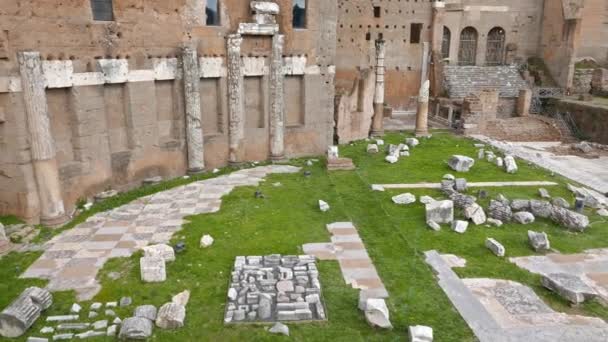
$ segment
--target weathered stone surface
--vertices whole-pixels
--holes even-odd
[[[475,160],[469,157],[460,155],[453,155],[448,162],[448,165],[454,170],[460,172],[468,172],[473,165],[474,167]]]
[[[190,292],[189,290],[185,290],[172,297],[172,302],[185,307],[188,303],[190,298]]]
[[[330,210],[330,207],[328,203],[322,200],[319,200],[318,202],[320,210],[323,212]]]
[[[477,159],[482,160],[484,159],[485,155],[485,150],[483,149],[479,149],[477,153]]]
[[[603,208],[599,210],[596,211],[597,215],[604,217],[608,217],[608,210]]]
[[[435,201],[435,199],[429,196],[425,195],[423,196],[421,196],[419,200],[421,204],[427,204]]]
[[[532,214],[538,217],[547,218],[551,217],[551,215],[553,211],[553,205],[550,203],[546,201],[536,200],[530,200],[530,210]]]
[[[533,214],[529,212],[525,212],[524,211],[520,212],[514,213],[512,217],[515,222],[522,224],[529,224],[534,222],[535,218]]]
[[[60,340],[71,340],[74,336],[74,334],[72,333],[65,333],[61,334],[58,334],[54,335],[52,339],[53,341]]]
[[[454,216],[454,205],[453,201],[449,200],[442,201],[437,201],[429,203],[425,205],[426,211],[426,221],[433,221],[440,224],[443,223],[452,223]]]
[[[130,297],[122,297],[119,302],[119,306],[122,307],[128,306],[132,304],[132,298]]]
[[[546,275],[542,275],[541,282],[543,286],[554,292],[574,304],[579,304],[596,296],[596,292],[578,277],[571,274],[561,273],[554,273]]]
[[[374,154],[379,152],[379,148],[377,144],[368,144],[366,149],[367,153],[371,153]]]
[[[583,187],[576,187],[570,184],[567,184],[567,188],[574,193],[575,197],[584,199],[585,206],[598,209],[603,206],[608,205],[608,198],[597,192]]]
[[[116,336],[116,335],[118,331],[118,325],[114,324],[115,325],[111,325],[107,328],[106,333],[107,336],[112,337]]]
[[[399,156],[389,155],[385,157],[385,161],[392,164],[397,163],[399,159],[398,157]]]
[[[510,205],[512,210],[517,211],[523,211],[530,210],[530,200],[524,199],[515,199],[511,201]]]
[[[504,167],[507,173],[515,174],[518,170],[518,168],[515,160],[514,157],[509,155],[504,158]]]
[[[485,242],[485,246],[489,249],[496,255],[500,257],[504,257],[505,253],[505,249],[504,246],[494,239],[492,238],[487,238]]]
[[[82,308],[79,304],[75,303],[71,306],[70,313],[74,313],[76,314],[80,312]]]
[[[410,193],[405,193],[403,194],[397,195],[392,197],[392,201],[396,204],[409,204],[417,202],[416,201],[416,196]]]
[[[507,222],[511,220],[512,216],[512,211],[509,205],[499,201],[495,200],[491,200],[488,210],[489,214],[488,216],[495,219],[499,220],[503,222]]]
[[[449,195],[449,197],[453,202],[455,207],[460,208],[465,208],[472,205],[476,202],[476,198],[473,196],[468,195],[459,193],[458,192],[454,192]]]
[[[144,257],[155,258],[161,258],[165,260],[165,262],[170,262],[175,260],[175,255],[174,250],[171,246],[164,244],[156,244],[158,245],[153,245],[142,248],[144,252]]]
[[[501,157],[497,157],[495,161],[496,166],[502,168],[504,166],[504,162],[502,158]]]
[[[91,327],[95,330],[106,329],[108,326],[108,321],[106,320],[99,320],[101,321],[97,321],[93,323],[92,323]]]
[[[501,227],[503,224],[503,222],[497,219],[491,218],[487,218],[486,222],[491,225],[498,227]]]
[[[544,232],[538,232],[528,230],[528,239],[531,246],[536,252],[541,252],[548,251],[550,248],[550,243],[547,234]]]
[[[405,142],[408,146],[413,147],[415,147],[419,145],[419,140],[415,138],[406,138]]]
[[[78,323],[64,323],[60,324],[57,326],[57,330],[59,331],[84,330],[90,327],[92,325],[89,323],[80,323],[76,322]]]
[[[151,337],[152,333],[153,325],[152,321],[145,318],[139,317],[132,317],[124,320],[122,323],[119,335],[119,339],[135,339],[142,340]]]
[[[427,226],[431,229],[436,231],[440,231],[441,230],[441,226],[437,223],[435,221],[429,220],[431,221],[427,221]]]
[[[279,322],[276,322],[269,330],[269,332],[275,334],[279,334],[287,336],[289,336],[289,327]]]
[[[200,243],[200,247],[205,248],[209,247],[213,244],[214,240],[210,235],[205,235],[201,238]]]
[[[551,215],[551,219],[556,222],[562,226],[572,230],[579,231],[584,231],[589,224],[589,220],[587,216],[575,212],[564,208],[557,207],[553,207]]]
[[[456,179],[454,175],[450,174],[446,174],[444,175],[443,175],[442,179],[446,180],[450,180],[454,181]]]
[[[49,341],[48,338],[36,337],[27,337],[29,338],[25,341],[28,342],[47,342]]]
[[[151,321],[155,321],[157,316],[157,310],[155,306],[153,305],[142,305],[137,307],[134,311],[134,317],[138,317],[145,318]]]
[[[468,222],[466,221],[457,220],[453,222],[452,223],[452,229],[456,232],[461,234],[465,233],[468,227]]]
[[[58,315],[54,316],[48,316],[46,319],[47,322],[54,322],[73,321],[79,319],[79,315]]]
[[[141,257],[140,262],[141,280],[144,282],[163,282],[166,280],[166,276],[165,259],[158,257]]]
[[[23,291],[18,298],[14,301],[0,313],[0,336],[12,338],[21,336],[32,326],[39,317],[42,311],[46,310],[52,303],[52,295],[46,290],[36,287],[30,287]]]
[[[455,180],[455,184],[454,186],[455,190],[459,192],[463,192],[467,190],[467,182],[465,178],[459,178]]]
[[[561,197],[555,197],[555,198],[551,200],[551,204],[555,205],[553,206],[561,207],[566,209],[570,209],[570,203]]]
[[[410,342],[433,342],[433,329],[430,327],[417,325],[419,326],[410,326],[409,329],[409,336]]]
[[[384,300],[385,299],[368,298],[366,302],[365,309],[365,317],[368,323],[372,326],[380,327],[381,328],[392,329],[392,325],[390,321],[389,311]]]
[[[541,198],[550,199],[551,197],[547,189],[543,188],[539,188],[538,191]]]
[[[480,225],[486,222],[486,215],[482,207],[476,203],[474,203],[464,208],[464,214],[466,218],[471,220],[475,225]]]
[[[156,326],[162,329],[177,329],[183,327],[186,314],[186,308],[182,305],[171,302],[165,304],[158,310],[158,314],[156,320]]]

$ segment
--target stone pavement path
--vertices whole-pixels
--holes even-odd
[[[356,229],[352,222],[337,222],[326,225],[328,230],[332,235],[330,243],[311,243],[303,245],[304,254],[314,255],[321,260],[338,260],[345,282],[354,288],[366,291],[368,297],[381,298],[388,298],[388,293],[374,266]]]
[[[579,254],[558,254],[554,253],[541,256],[514,257],[508,259],[519,267],[538,274],[545,275],[553,273],[564,273],[574,275],[595,290],[598,296],[606,302],[608,302],[608,249],[591,249]]]
[[[439,280],[439,284],[460,314],[481,342],[518,342],[523,341],[560,342],[583,341],[595,342],[608,341],[608,324],[599,318],[565,314],[555,311],[548,306],[536,295],[532,289],[519,283],[507,280],[480,278],[482,279],[460,279],[452,270],[448,259],[434,251],[425,251],[426,261],[434,270]]]
[[[51,280],[46,288],[52,291],[75,290],[79,300],[89,300],[102,288],[96,279],[97,273],[108,259],[115,257],[127,257],[148,244],[167,243],[175,232],[179,231],[185,222],[184,217],[191,215],[216,212],[220,210],[222,196],[229,194],[236,186],[257,186],[266,175],[273,173],[297,173],[301,168],[284,165],[270,165],[236,171],[230,174],[196,182],[144,197],[112,210],[96,214],[81,224],[56,236],[46,244],[46,249],[42,256],[23,273],[21,278],[42,278]]]

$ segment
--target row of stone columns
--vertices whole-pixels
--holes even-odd
[[[374,104],[374,113],[372,123],[371,136],[379,136],[384,134],[383,123],[385,92],[385,40],[379,39],[375,41],[376,65],[375,72],[376,80],[373,106]]]

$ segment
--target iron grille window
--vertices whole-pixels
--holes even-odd
[[[292,12],[292,26],[295,28],[306,28],[306,0],[292,0],[293,5]]]
[[[491,66],[496,65],[500,65],[504,64],[504,60],[505,40],[506,37],[504,29],[498,27],[494,27],[489,33],[487,39],[486,64]]]
[[[442,50],[442,58],[449,58],[450,54],[451,36],[451,32],[448,28],[444,26],[443,31]]]
[[[98,21],[114,21],[112,0],[91,0],[91,5],[93,17],[93,20]]]
[[[476,65],[477,42],[478,36],[476,29],[472,27],[466,27],[461,33],[460,38],[460,42],[458,59],[459,65]]]
[[[219,4],[219,0],[207,0],[206,5],[206,25],[209,26],[219,26],[220,24]]]

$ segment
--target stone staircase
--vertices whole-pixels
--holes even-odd
[[[477,93],[485,89],[498,89],[501,97],[518,97],[520,89],[530,88],[520,74],[517,66],[444,66],[444,85],[450,98],[463,98],[472,93]]]

